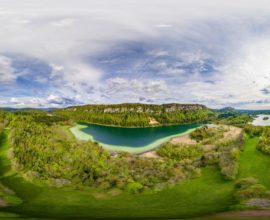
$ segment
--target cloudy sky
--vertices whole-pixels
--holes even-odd
[[[59,107],[71,105],[91,103],[116,103],[131,102],[154,103],[199,103],[215,108],[227,106],[254,109],[270,109],[270,0],[249,1],[249,0],[85,0],[0,0],[0,106],[21,107]]]

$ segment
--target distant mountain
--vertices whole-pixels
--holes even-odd
[[[240,112],[236,109],[232,107],[224,107],[226,108],[218,109],[213,110],[218,113],[218,118],[224,118],[233,117],[238,115],[242,113]]]
[[[270,110],[254,110],[240,109],[236,109],[232,107],[224,107],[226,108],[218,109],[213,110],[219,114],[219,117],[225,117],[237,115],[242,114],[254,115],[263,114],[270,114]]]
[[[240,112],[236,109],[232,107],[227,107],[219,109],[218,109],[215,111],[222,113],[238,113]]]
[[[241,109],[243,110],[238,110],[240,113],[244,113],[252,115],[265,114],[270,114],[270,110],[245,110]]]
[[[7,111],[11,112],[22,111],[29,111],[33,110],[48,111],[52,111],[56,109],[54,108],[15,108],[7,107],[3,107],[1,108],[0,106],[0,111]]]
[[[8,111],[13,112],[17,110],[18,109],[6,107],[2,107],[1,109],[0,107],[0,111]]]

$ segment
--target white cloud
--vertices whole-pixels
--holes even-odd
[[[158,24],[153,26],[156,26],[154,27],[161,28],[170,28],[174,25],[168,24]]]
[[[168,92],[168,87],[165,81],[157,80],[142,80],[144,81],[133,79],[135,80],[129,80],[122,78],[117,77],[119,78],[114,78],[107,80],[106,84],[102,86],[101,91],[106,97],[107,99],[107,103],[108,101],[121,102],[138,102],[143,97],[145,101],[146,100],[161,100],[169,91]]]
[[[76,20],[77,19],[69,18],[65,18],[58,21],[55,21],[51,23],[53,26],[59,27],[63,28],[61,27],[69,27],[73,25]]]
[[[14,71],[14,70],[11,65],[11,61],[8,57],[2,56],[0,56],[0,83],[9,83],[15,80],[16,78]]]
[[[47,82],[54,85],[54,90],[48,92],[41,97],[26,97],[10,100],[10,96],[0,103],[20,103],[24,105],[56,105],[65,99],[81,101],[82,96],[84,102],[136,101],[141,98],[158,102],[176,101],[181,102],[202,102],[213,107],[230,104],[247,107],[256,105],[267,106],[268,94],[261,91],[270,86],[269,75],[270,71],[269,40],[270,31],[269,24],[270,3],[266,0],[254,1],[250,0],[228,1],[207,0],[203,1],[163,0],[136,1],[130,0],[95,0],[91,1],[85,0],[70,1],[64,0],[48,0],[44,1],[28,0],[23,1],[11,0],[2,0],[0,11],[0,49],[3,53],[20,54],[40,59],[50,64],[53,70]],[[161,75],[156,74],[152,79],[146,76],[135,79],[122,76],[118,77],[112,74],[111,79],[104,79],[105,75],[104,71],[100,68],[91,64],[91,58],[110,50],[114,44],[119,44],[130,41],[139,42],[166,42],[167,48],[156,48],[149,52],[155,58],[160,60],[153,65],[163,71]],[[0,54],[0,84],[14,82],[17,77],[12,66],[12,60]],[[215,61],[215,73],[203,75],[199,73],[208,59]],[[168,64],[163,58],[174,52],[175,56],[174,65]],[[199,65],[187,74],[189,70],[180,69],[181,65],[191,65],[195,63]],[[1,93],[0,98],[4,98]]]

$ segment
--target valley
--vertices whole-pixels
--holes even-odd
[[[108,113],[111,119],[122,117],[121,127],[110,127],[102,125],[83,124],[71,112],[71,116],[64,109],[51,111],[29,110],[19,110],[14,112],[2,111],[0,117],[1,138],[0,145],[0,182],[4,187],[0,187],[1,209],[0,216],[11,217],[48,218],[52,217],[93,218],[164,218],[190,218],[203,219],[205,215],[209,219],[231,219],[237,215],[241,215],[240,210],[256,210],[255,217],[260,215],[260,210],[270,210],[270,199],[268,195],[270,178],[268,168],[270,164],[270,157],[268,153],[268,127],[250,125],[254,117],[242,113],[226,116],[224,112],[220,113],[209,109],[204,109],[208,114],[199,120],[200,116],[195,115],[191,118],[189,110],[173,109],[169,118],[160,115],[150,116],[157,118],[163,117],[168,121],[180,114],[185,122],[179,125],[161,126],[144,126],[135,128],[123,127],[129,121],[133,121],[138,127],[139,121],[136,112],[133,120],[133,113],[125,112]],[[129,148],[138,149],[143,148],[145,143],[154,143],[161,138],[165,141],[154,147],[142,152],[133,152],[120,147],[130,143]],[[92,125],[94,130],[85,131],[77,137],[72,129],[79,125],[89,130]],[[116,146],[109,150],[102,144],[108,141]],[[86,112],[83,117],[90,119],[92,112]],[[98,112],[94,112],[95,117],[99,118]],[[130,117],[123,117],[123,113]]]

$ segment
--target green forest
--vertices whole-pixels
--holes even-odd
[[[67,117],[72,119],[76,121],[100,124],[107,125],[129,127],[142,127],[166,125],[189,123],[202,122],[208,121],[215,116],[215,112],[201,105],[184,105],[177,104],[157,105],[135,104],[122,104],[118,105],[91,105],[71,107],[55,110],[54,112],[63,117]],[[154,118],[157,122],[157,124],[151,125],[150,122],[150,118]]]

